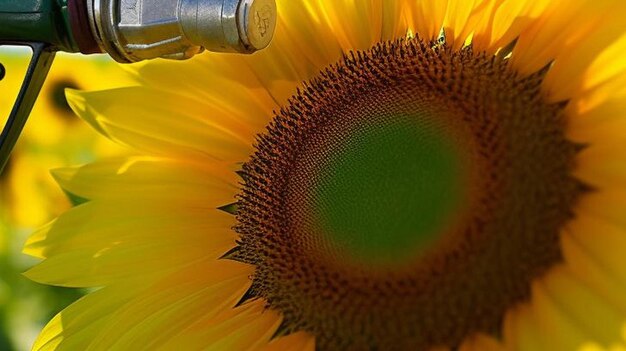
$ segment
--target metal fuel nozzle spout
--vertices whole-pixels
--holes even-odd
[[[276,22],[276,6],[274,0],[88,0],[87,12],[91,31],[98,47],[120,62],[135,62],[154,58],[187,59],[204,50],[219,52],[252,53],[268,46],[272,38]]]

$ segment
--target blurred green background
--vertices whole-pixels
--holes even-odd
[[[92,130],[72,112],[65,99],[65,88],[96,90],[131,84],[130,77],[114,62],[104,56],[88,56],[58,54],[28,122],[5,170],[0,176],[0,351],[29,350],[42,327],[58,312],[84,294],[82,290],[45,286],[28,280],[20,274],[38,261],[21,253],[22,247],[29,234],[35,229],[53,219],[72,205],[63,192],[57,185],[49,173],[50,169],[88,163],[99,157],[120,154],[121,149]],[[26,49],[0,47],[0,62],[6,69],[6,76],[0,82],[0,120],[3,126],[15,100],[30,58],[30,51]]]

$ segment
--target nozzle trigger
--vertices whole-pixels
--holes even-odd
[[[50,44],[38,42],[22,42],[0,41],[0,45],[27,46],[31,48],[33,52],[31,60],[21,87],[8,119],[0,135],[0,174],[9,159],[10,154],[16,143],[18,138],[22,131],[51,66],[56,53]]]

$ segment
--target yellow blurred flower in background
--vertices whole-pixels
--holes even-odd
[[[65,89],[101,89],[130,84],[130,78],[117,64],[103,57],[83,57],[76,55],[58,54],[25,128],[0,179],[0,350],[28,349],[42,323],[60,309],[82,295],[82,291],[44,287],[29,281],[20,274],[33,262],[21,254],[21,248],[29,232],[71,207],[70,199],[56,184],[48,171],[52,168],[90,162],[100,156],[109,156],[119,154],[122,148],[95,133],[77,118],[68,105],[65,96]],[[7,68],[6,77],[0,81],[0,121],[5,121],[14,102],[30,58],[27,52],[3,47],[0,51],[0,62]]]

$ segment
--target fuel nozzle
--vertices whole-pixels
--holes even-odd
[[[153,58],[184,59],[189,58],[204,50],[220,52],[252,53],[268,46],[272,38],[276,22],[276,6],[274,0],[86,0],[86,11],[78,14],[85,16],[87,21],[81,21],[82,25],[81,33],[91,33],[93,41],[89,42],[89,38],[82,38],[83,44],[80,51],[88,53],[100,50],[106,52],[119,62],[135,62]],[[85,22],[90,25],[87,29]]]
[[[157,58],[176,59],[187,59],[204,50],[247,54],[266,48],[272,39],[277,19],[275,0],[0,0],[0,45],[19,45],[31,47],[33,53],[31,61],[15,103],[0,136],[0,173],[22,130],[52,63],[57,51],[78,52],[85,54],[106,53],[119,62],[128,63]],[[0,81],[4,70],[0,61]]]

